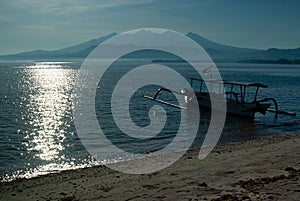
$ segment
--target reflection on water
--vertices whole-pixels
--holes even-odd
[[[70,112],[71,102],[70,97],[65,93],[71,90],[71,86],[72,77],[68,77],[65,69],[58,68],[59,66],[55,64],[56,68],[46,69],[50,64],[44,65],[38,62],[35,66],[42,69],[35,69],[33,70],[27,69],[23,79],[24,81],[24,92],[31,92],[28,95],[29,101],[25,107],[27,108],[22,115],[22,119],[26,119],[28,124],[30,124],[30,131],[23,137],[27,139],[24,143],[28,151],[33,151],[35,157],[49,161],[59,157],[64,157],[59,154],[64,148],[62,144],[66,137],[66,131],[63,127],[71,125],[65,125],[64,117],[71,118],[71,110]]]
[[[88,159],[86,153],[81,145],[79,140],[75,134],[75,130],[72,120],[72,90],[77,70],[70,68],[70,63],[62,62],[39,62],[35,63],[8,69],[1,69],[9,75],[3,77],[0,88],[3,95],[1,98],[0,135],[0,147],[2,151],[0,155],[1,162],[0,167],[1,176],[6,173],[26,169],[30,170],[31,174],[35,171],[40,173],[45,171],[45,173],[57,170],[69,169],[79,164],[79,160]]]

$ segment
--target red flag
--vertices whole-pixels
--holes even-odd
[[[209,74],[211,74],[213,69],[213,65],[212,65],[208,67],[203,70],[202,72],[204,75]]]

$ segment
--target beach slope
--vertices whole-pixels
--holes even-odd
[[[102,166],[66,171],[59,173],[51,174],[29,179],[22,179],[11,182],[0,183],[0,200],[59,200],[63,201],[72,200],[193,200],[299,200],[300,196],[300,135],[290,135],[286,136],[260,139],[217,146],[209,156],[203,160],[198,159],[199,149],[191,149],[178,161],[169,167],[158,172],[142,175],[131,175],[117,172],[106,167]]]

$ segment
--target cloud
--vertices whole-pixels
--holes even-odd
[[[100,1],[96,0],[87,1],[69,0],[62,1],[60,0],[49,0],[45,1],[31,0],[21,0],[17,1],[4,1],[0,2],[0,6],[2,11],[8,11],[1,14],[0,15],[6,15],[10,13],[13,15],[18,14],[18,12],[22,14],[27,13],[27,14],[32,13],[32,14],[37,13],[42,13],[46,14],[50,13],[57,14],[64,14],[62,15],[73,13],[79,13],[86,12],[92,10],[101,10],[110,8],[123,6],[130,5],[136,5],[147,4],[151,3],[156,0],[138,0],[140,1],[132,0],[104,0]]]
[[[17,1],[0,1],[0,26],[5,27],[31,27],[40,25],[44,26],[46,24],[54,24],[58,25],[63,24],[75,24],[81,21],[90,21],[96,20],[103,16],[108,15],[108,16],[113,14],[113,12],[109,13],[110,9],[126,7],[129,6],[134,7],[140,5],[144,5],[152,3],[157,0],[138,0],[140,1],[132,0],[100,0],[102,1],[94,0],[87,1],[69,0],[62,1],[60,0],[49,0],[45,1],[31,0],[21,0]]]

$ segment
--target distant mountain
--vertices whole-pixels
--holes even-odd
[[[20,53],[16,54],[6,55],[0,56],[0,59],[5,60],[43,60],[64,59],[82,59],[88,56],[89,53],[95,48],[103,42],[110,38],[118,34],[114,33],[111,33],[111,34],[101,37],[97,39],[93,39],[83,43],[73,46],[57,50],[50,51],[46,50],[38,50]]]
[[[223,45],[209,40],[197,34],[191,32],[187,34],[187,36],[202,46],[207,52],[214,60],[227,62],[233,61],[237,61],[241,59],[248,59],[250,55],[257,54],[262,50],[257,49],[243,48],[241,48],[227,45]]]
[[[117,35],[117,33],[111,33],[111,34],[101,37],[97,39],[93,39],[83,43],[77,45],[62,49],[54,51],[53,52],[58,55],[63,55],[67,57],[81,57],[81,56],[85,57],[95,48],[102,43],[108,39],[112,38],[112,37]]]
[[[281,59],[292,60],[300,60],[300,48],[292,49],[283,49],[271,48],[266,50],[246,48],[236,47],[233,46],[220,44],[209,40],[197,34],[191,32],[185,35],[190,38],[200,45],[205,49],[215,62],[254,62],[267,61],[276,61]],[[78,59],[82,60],[87,57],[89,53],[93,50],[100,44],[106,40],[116,35],[116,32],[108,35],[101,37],[97,39],[93,39],[83,43],[73,46],[62,49],[50,51],[46,50],[38,50],[32,51],[9,55],[0,56],[0,60],[54,60],[61,59],[59,60]],[[151,52],[145,52],[139,55],[134,55],[140,58],[147,58],[151,57]],[[122,47],[126,49],[126,46]]]
[[[232,62],[254,61],[265,60],[278,60],[283,58],[293,60],[300,59],[300,48],[294,49],[283,49],[271,48],[267,50],[258,49],[244,48],[236,47],[227,45],[223,45],[206,39],[199,35],[194,33],[189,33],[186,35],[202,46],[207,52],[215,61]]]
[[[283,49],[271,48],[267,50],[262,52],[262,57],[272,59],[282,58],[291,59],[299,59],[300,52],[300,48],[292,49]]]

